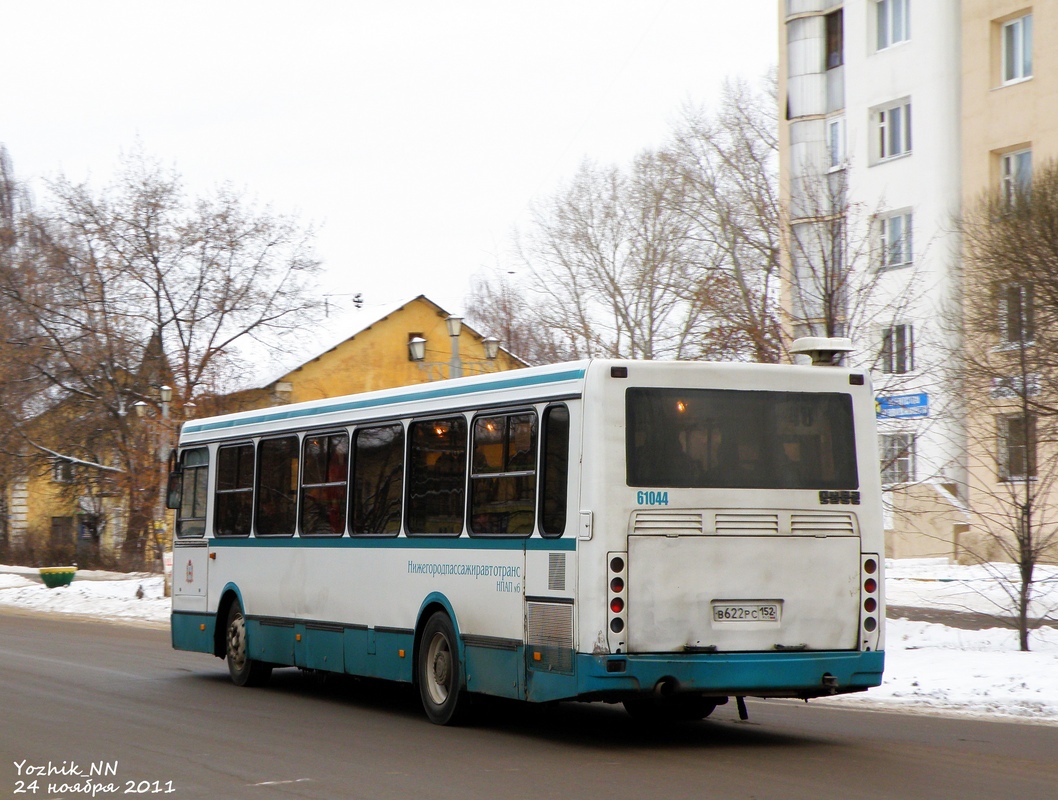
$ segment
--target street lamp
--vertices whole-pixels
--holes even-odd
[[[425,359],[425,350],[426,340],[421,337],[413,337],[408,343],[410,357],[412,361],[421,362]]]
[[[159,387],[159,397],[161,404],[161,413],[163,419],[168,419],[170,415],[170,403],[172,399],[172,388],[167,385],[163,385]]]
[[[463,372],[461,359],[459,353],[459,338],[463,320],[461,317],[450,315],[445,320],[448,332],[451,342],[451,357],[449,374],[451,378],[455,378],[462,377]]]

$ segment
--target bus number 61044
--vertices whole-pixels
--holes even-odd
[[[637,494],[637,504],[642,505],[663,505],[667,506],[669,503],[669,496],[667,491],[639,491]]]

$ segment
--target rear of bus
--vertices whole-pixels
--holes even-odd
[[[868,374],[839,367],[592,361],[585,379],[578,606],[578,687],[582,696],[626,701],[627,706],[669,698],[705,713],[728,696],[816,697],[879,686],[883,667],[883,542],[881,496],[872,392]]]

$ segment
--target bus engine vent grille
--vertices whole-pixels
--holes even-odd
[[[796,513],[791,515],[791,532],[796,535],[817,535],[850,536],[856,534],[854,519],[852,513],[806,513],[802,514]]]
[[[548,591],[564,591],[566,583],[566,553],[549,553],[548,564]]]
[[[703,532],[703,521],[701,512],[646,512],[640,511],[635,514],[633,526],[635,533],[644,533],[656,531],[679,531],[699,534]]]
[[[568,603],[531,602],[527,602],[527,650],[529,667],[536,670],[571,674],[573,670],[573,605]]]
[[[715,517],[715,529],[717,534],[777,534],[779,530],[779,522],[778,515],[773,513],[717,513]]]

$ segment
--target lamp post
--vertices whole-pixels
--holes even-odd
[[[152,504],[152,536],[156,541],[159,536],[164,535],[166,511],[163,496],[164,488],[167,483],[167,471],[168,459],[167,446],[172,444],[171,414],[172,389],[169,385],[158,386],[157,399],[157,415],[149,415],[150,404],[142,400],[135,402],[133,407],[136,417],[147,420],[152,441],[154,459],[157,466],[158,484],[156,496]],[[165,595],[169,596],[171,592],[170,576],[166,575]],[[188,413],[189,409],[185,406],[184,412]]]
[[[459,353],[459,338],[461,331],[463,319],[461,317],[450,315],[445,321],[451,343],[451,357],[449,375],[452,378],[462,377],[463,372],[461,359]]]
[[[448,362],[429,362],[425,360],[427,340],[420,336],[411,337],[407,342],[409,359],[417,363],[429,380],[463,377],[464,373],[482,373],[493,370],[485,368],[485,363],[494,364],[498,356],[500,340],[490,335],[481,340],[485,356],[484,364],[480,359],[465,364],[461,356],[459,344],[463,321],[462,317],[451,315],[445,319],[446,329],[450,338],[451,354]]]

